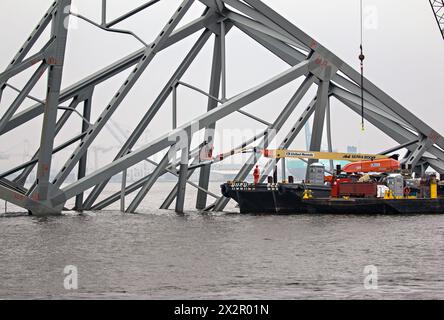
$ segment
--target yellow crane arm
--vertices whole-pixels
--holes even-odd
[[[385,155],[367,154],[342,153],[332,152],[301,151],[295,150],[267,150],[263,150],[264,156],[268,158],[273,158],[277,159],[286,158],[311,159],[318,159],[345,161],[355,162],[364,161],[371,161],[384,159],[388,159],[390,157]]]

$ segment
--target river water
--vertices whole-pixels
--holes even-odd
[[[326,299],[444,299],[444,216],[315,216],[311,215],[281,216],[239,215],[232,203],[225,213],[202,214],[191,210],[181,217],[171,211],[156,209],[173,185],[165,182],[157,184],[137,214],[120,214],[117,205],[99,213],[89,212],[82,214],[69,213],[59,217],[37,218],[18,213],[0,214],[0,298],[5,299],[74,299]],[[64,268],[69,265],[77,267],[78,290],[64,289]],[[373,277],[378,278],[368,287],[364,270],[366,266],[375,266]],[[186,201],[187,207],[192,208],[196,197],[191,195]],[[212,184],[211,189],[217,193],[218,185]]]

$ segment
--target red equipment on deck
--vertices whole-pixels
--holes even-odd
[[[366,161],[351,163],[344,166],[342,171],[348,173],[362,173],[377,172],[381,173],[392,172],[396,171],[400,169],[400,164],[398,160],[392,159],[381,159],[383,160]]]
[[[331,196],[333,198],[351,197],[358,198],[371,198],[377,196],[377,182],[354,182],[350,179],[344,178],[336,179],[332,185]]]
[[[369,198],[373,198],[377,196],[377,182],[353,182],[349,183],[339,183],[339,197],[348,197]]]
[[[351,183],[353,179],[349,178],[339,178],[333,180],[331,186],[331,197],[335,198],[339,198],[340,196],[340,184],[343,183]]]

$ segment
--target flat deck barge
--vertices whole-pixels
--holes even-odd
[[[240,213],[271,214],[342,214],[358,215],[381,214],[440,214],[444,213],[444,197],[440,194],[437,199],[423,198],[405,198],[395,199],[373,198],[330,198],[331,187],[327,186],[313,186],[301,184],[262,184],[234,183],[226,183],[221,186],[222,194],[227,197],[236,201],[239,205]],[[304,191],[310,189],[314,198],[308,199],[304,199]]]

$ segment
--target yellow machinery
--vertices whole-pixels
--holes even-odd
[[[433,199],[437,199],[438,197],[438,186],[437,181],[435,177],[433,177],[431,178],[430,187],[430,198]]]
[[[286,150],[280,149],[274,150],[270,150],[264,149],[263,153],[265,157],[278,159],[287,158],[320,159],[331,160],[356,162],[367,161],[373,161],[378,160],[389,159],[390,157],[385,155],[367,154],[342,153],[332,152],[301,151],[295,150]]]
[[[388,159],[392,158],[390,156],[377,154],[363,154],[347,153],[329,152],[307,151],[276,149],[275,150],[271,149],[243,148],[239,149],[234,149],[229,152],[217,155],[216,159],[220,161],[231,155],[243,153],[261,153],[264,157],[268,158],[281,159],[289,158],[306,159],[321,160],[319,159],[330,160],[345,161],[354,162],[371,161]]]

